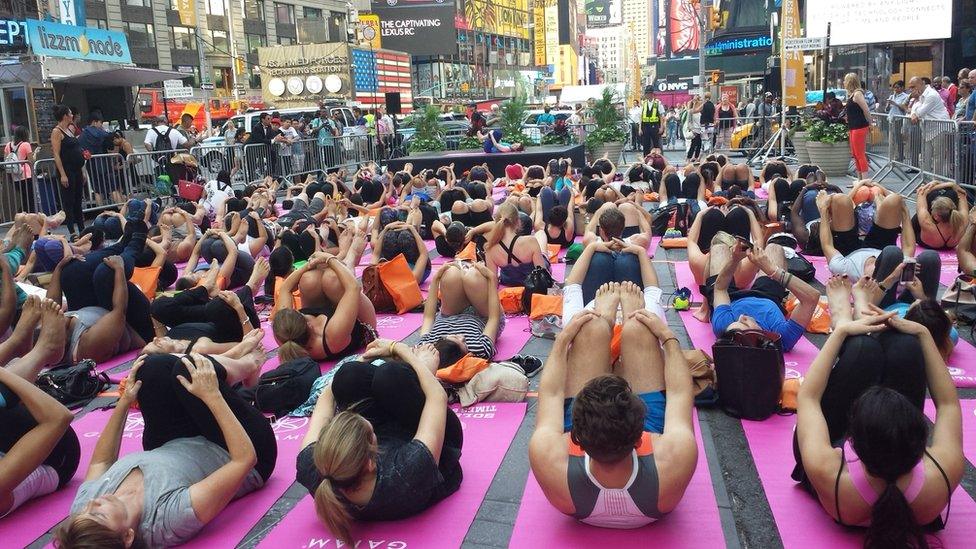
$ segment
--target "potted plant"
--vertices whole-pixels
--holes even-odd
[[[810,164],[811,160],[807,146],[809,128],[812,122],[809,118],[800,117],[790,129],[790,139],[793,145],[797,159],[800,164]]]
[[[816,120],[810,124],[807,134],[807,141],[806,145],[811,163],[817,166],[828,176],[845,176],[849,170],[851,159],[850,149],[848,141],[848,129],[845,123],[828,123],[821,120]]]
[[[444,150],[444,137],[442,128],[439,123],[440,110],[436,106],[428,105],[423,111],[418,114],[414,114],[415,120],[415,132],[409,143],[409,153],[436,151],[440,151]]]
[[[514,97],[501,103],[499,111],[499,126],[503,133],[502,139],[507,143],[520,143],[526,146],[537,144],[537,141],[531,138],[523,133],[523,124],[527,114],[528,110],[526,99],[523,95],[517,93]]]
[[[623,127],[623,115],[617,106],[619,102],[612,87],[605,87],[601,96],[592,104],[591,113],[595,126],[592,131],[588,131],[584,141],[591,160],[600,158],[606,154],[615,164],[619,163],[621,152],[628,136]]]

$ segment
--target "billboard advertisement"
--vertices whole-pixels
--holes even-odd
[[[34,54],[55,57],[93,61],[103,61],[128,64],[132,62],[126,35],[121,32],[28,19],[26,23],[28,41]]]
[[[807,37],[821,37],[826,35],[827,22],[831,22],[830,45],[834,46],[895,41],[906,41],[949,38],[952,34],[953,0],[919,0],[908,2],[888,2],[884,0],[860,0],[853,2],[846,0],[806,0],[806,24],[805,29]]]
[[[526,39],[530,39],[528,0],[464,0],[462,13],[458,14],[457,29],[481,31],[487,33]]]
[[[700,30],[695,11],[697,7],[688,0],[668,0],[667,19],[668,50],[671,56],[697,55],[700,41]]]
[[[547,46],[546,38],[545,17],[545,9],[541,6],[537,5],[534,9],[535,32],[534,33],[534,64],[537,66],[543,66],[547,64],[546,50]]]
[[[261,68],[262,96],[265,102],[280,107],[313,107],[328,99],[350,99],[353,94],[353,84],[350,72],[351,60],[348,45],[343,43],[311,44],[290,46],[258,47],[258,61]]]
[[[379,17],[380,33],[380,40],[384,48],[409,53],[413,55],[454,55],[458,53],[455,23],[456,9],[454,3],[432,0],[372,0],[371,5],[371,12]]]
[[[586,0],[584,9],[585,9],[587,28],[595,28],[622,24],[621,9],[621,0]]]

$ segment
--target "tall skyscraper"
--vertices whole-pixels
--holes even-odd
[[[633,36],[639,61],[642,65],[646,58],[652,55],[654,50],[653,44],[655,38],[652,34],[653,24],[653,15],[654,0],[622,0],[623,24],[625,29],[629,24],[633,30]]]

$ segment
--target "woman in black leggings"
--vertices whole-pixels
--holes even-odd
[[[740,237],[757,243],[762,241],[762,231],[753,209],[743,205],[731,204],[727,206],[713,206],[699,212],[688,232],[688,252],[689,264],[698,284],[703,284],[705,280],[705,271],[713,238],[721,232],[727,236]],[[741,287],[748,287],[751,277],[746,284],[745,278],[755,275],[755,270],[750,268],[742,271],[742,275],[736,277],[737,284],[741,283]],[[750,263],[746,260],[742,266],[747,267]]]
[[[348,544],[352,543],[351,520],[395,520],[415,515],[449,496],[459,488],[462,478],[460,459],[463,437],[460,419],[447,407],[447,396],[434,375],[440,356],[431,344],[413,348],[391,340],[376,340],[362,357],[373,362],[350,362],[343,365],[318,399],[297,462],[297,480],[313,494],[319,516],[335,537]],[[377,367],[373,359],[383,359]]]
[[[234,499],[264,486],[273,471],[277,456],[276,440],[269,421],[231,387],[247,374],[208,356],[198,354],[179,356],[163,354],[139,357],[126,381],[126,387],[94,450],[86,478],[72,505],[72,516],[56,535],[59,547],[73,547],[94,535],[117,541],[118,545],[160,547],[186,543]],[[142,451],[119,457],[119,448],[131,405],[137,400],[144,424]]]
[[[58,173],[62,208],[66,214],[66,226],[74,236],[78,236],[84,228],[84,218],[82,205],[84,192],[86,184],[86,176],[84,170],[85,160],[80,142],[69,129],[72,124],[74,114],[70,107],[60,104],[53,107],[53,116],[58,122],[51,134],[51,141],[53,156]]]
[[[76,434],[70,426],[73,416],[64,406],[10,369],[0,368],[0,449],[0,518],[4,517],[31,499],[45,495],[63,487],[73,476],[80,460],[80,445]]]

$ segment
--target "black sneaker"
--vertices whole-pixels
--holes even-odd
[[[531,378],[538,374],[543,369],[543,361],[536,357],[529,355],[517,355],[508,360],[517,364],[523,369],[527,377]]]

